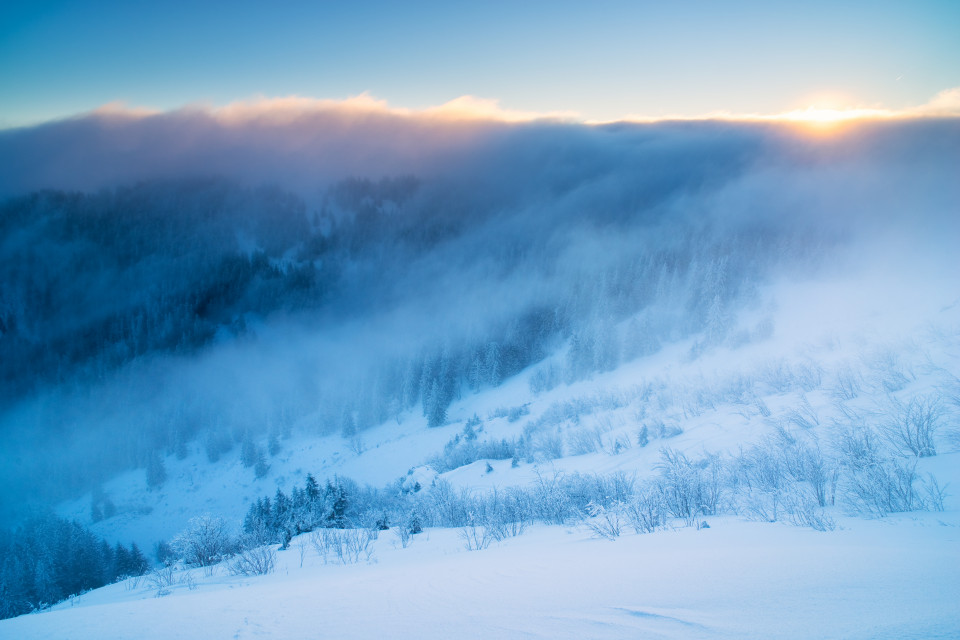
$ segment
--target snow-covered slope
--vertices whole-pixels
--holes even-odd
[[[60,640],[274,638],[288,640],[322,638],[571,638],[951,638],[960,630],[960,573],[960,518],[955,510],[948,514],[897,517],[882,521],[842,520],[842,530],[827,533],[776,524],[748,523],[729,518],[712,519],[709,530],[680,529],[645,535],[625,535],[614,542],[595,539],[579,527],[540,527],[479,552],[467,552],[453,530],[433,530],[416,536],[412,545],[403,549],[392,532],[382,532],[368,561],[343,566],[324,563],[308,542],[302,559],[296,541],[279,555],[275,574],[254,578],[231,576],[220,566],[208,577],[199,568],[178,576],[163,598],[150,578],[132,579],[77,597],[45,613],[0,621],[1,637]]]
[[[521,460],[478,460],[440,473],[456,487],[479,490],[528,485],[544,474],[626,472],[642,479],[655,473],[663,446],[695,456],[705,453],[731,455],[783,429],[829,448],[839,426],[850,422],[852,415],[875,426],[884,422],[893,402],[919,397],[942,398],[941,452],[958,447],[955,396],[960,372],[960,305],[942,305],[919,321],[914,316],[893,323],[890,307],[874,309],[869,317],[849,317],[840,322],[790,328],[796,309],[789,307],[776,315],[777,334],[742,345],[718,347],[692,356],[693,341],[685,341],[591,378],[532,394],[530,378],[563,358],[562,352],[495,388],[464,396],[449,408],[447,425],[430,429],[418,410],[364,432],[351,442],[338,435],[311,437],[298,430],[269,461],[269,473],[261,479],[242,465],[236,453],[210,464],[198,443],[185,459],[165,458],[169,478],[160,488],[148,489],[142,470],[128,472],[103,485],[103,494],[116,506],[116,516],[92,523],[90,494],[59,507],[60,515],[83,522],[111,541],[136,541],[144,550],[182,530],[190,518],[205,513],[222,516],[237,530],[252,500],[302,485],[308,473],[321,480],[336,475],[381,488],[416,473],[431,482],[436,476],[430,465],[452,439],[462,438],[466,422],[478,419],[477,442],[526,437],[544,447]],[[865,314],[861,305],[846,305],[850,315]],[[639,432],[646,426],[648,443],[641,447]],[[934,459],[920,460],[922,474]]]

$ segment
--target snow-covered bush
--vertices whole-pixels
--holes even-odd
[[[522,535],[531,517],[532,509],[528,494],[520,489],[511,489],[504,492],[495,490],[490,494],[480,497],[475,503],[476,509],[474,522],[482,524],[491,537],[498,542],[507,538]]]
[[[655,485],[648,484],[640,488],[635,494],[630,501],[624,504],[623,512],[627,521],[636,533],[651,533],[664,527],[667,519],[667,515],[661,493]]]
[[[839,434],[837,445],[842,467],[841,486],[846,503],[853,511],[878,516],[894,513],[937,508],[937,504],[942,505],[942,491],[934,480],[924,480],[917,471],[919,456],[905,458],[884,448],[880,436],[872,429],[862,426],[847,429]]]
[[[916,469],[916,459],[910,460],[887,459],[867,465],[850,468],[844,479],[844,486],[848,503],[858,512],[881,516],[891,513],[904,512],[922,509],[926,506],[916,484],[920,479]]]
[[[532,489],[533,501],[535,508],[534,514],[537,519],[548,524],[563,524],[572,516],[575,510],[571,506],[570,496],[561,483],[563,476],[558,472],[547,475],[538,471],[536,480]]]
[[[177,576],[173,566],[165,565],[157,567],[148,575],[147,580],[150,585],[155,591],[155,597],[161,597],[170,594],[173,586],[177,583]]]
[[[363,529],[321,529],[311,533],[310,538],[311,543],[319,556],[323,559],[324,563],[351,564],[357,563],[362,558],[369,561],[374,551],[372,545],[375,539],[369,530]]]
[[[587,506],[586,514],[583,521],[585,526],[596,536],[609,540],[614,540],[621,535],[624,524],[624,504],[619,502],[613,504],[608,507],[591,502]]]
[[[426,505],[432,513],[435,520],[443,526],[456,527],[465,526],[470,520],[470,514],[475,510],[474,501],[469,491],[465,489],[456,490],[448,481],[439,478],[427,495],[428,501]]]
[[[863,381],[861,374],[850,367],[843,367],[836,372],[834,383],[831,389],[832,394],[837,401],[847,401],[858,397],[862,391]]]
[[[891,416],[883,423],[883,434],[902,454],[912,454],[918,457],[936,456],[935,434],[939,429],[945,412],[939,396],[917,396],[905,404],[892,399]]]
[[[812,496],[802,491],[788,496],[786,508],[789,522],[797,526],[808,526],[818,531],[833,531],[836,527],[836,523],[823,509]]]
[[[797,407],[787,411],[785,415],[785,420],[787,423],[805,430],[811,430],[820,425],[820,417],[810,404],[804,395]]]
[[[464,543],[464,547],[469,551],[473,551],[486,549],[494,540],[494,538],[490,531],[486,526],[477,524],[469,524],[461,528],[458,535]]]
[[[660,472],[657,485],[661,498],[669,513],[674,517],[681,518],[691,527],[701,515],[716,515],[722,492],[721,462],[717,456],[709,456],[692,462],[681,452],[666,448],[661,450],[661,460],[657,466]]]
[[[581,455],[593,453],[603,448],[604,442],[604,430],[598,426],[593,426],[569,431],[567,435],[567,444],[571,455]]]
[[[441,473],[467,465],[479,460],[487,459],[504,460],[513,458],[517,454],[518,445],[516,440],[485,440],[478,443],[476,436],[467,439],[458,433],[454,438],[447,442],[442,453],[428,458],[427,463],[439,473]]]
[[[188,566],[208,567],[219,562],[233,553],[234,547],[225,522],[222,518],[216,516],[202,515],[191,519],[186,529],[179,534],[172,540],[171,545],[178,559]]]
[[[394,528],[394,532],[402,548],[407,548],[411,543],[414,535],[411,527],[404,523]]]
[[[253,576],[265,575],[273,572],[275,567],[276,559],[276,553],[272,547],[265,545],[259,547],[241,550],[230,563],[228,569],[232,575]]]

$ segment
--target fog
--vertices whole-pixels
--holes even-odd
[[[803,341],[854,321],[906,326],[959,299],[960,125],[956,119],[864,122],[826,133],[791,125],[703,121],[591,126],[549,120],[517,123],[390,111],[376,105],[323,104],[213,111],[196,108],[152,115],[112,110],[0,134],[0,246],[1,518],[81,492],[127,468],[145,467],[151,456],[204,448],[211,460],[237,454],[240,441],[297,433],[349,435],[402,414],[421,413],[436,421],[456,398],[496,384],[554,353],[567,353],[557,385],[590,376],[674,341],[689,340],[701,351],[765,339],[749,324],[763,315],[785,341]]]

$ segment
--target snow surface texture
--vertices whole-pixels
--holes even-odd
[[[776,524],[744,523],[728,517],[712,520],[710,529],[687,529],[621,537],[614,542],[592,538],[583,528],[541,527],[480,552],[467,552],[453,530],[434,530],[421,534],[404,550],[391,531],[382,533],[368,562],[327,566],[307,543],[302,569],[297,540],[279,555],[275,574],[256,578],[231,577],[220,567],[208,578],[197,568],[160,598],[148,578],[129,580],[80,596],[45,613],[0,621],[0,637],[9,638],[87,639],[250,638],[571,638],[951,638],[960,630],[960,520],[955,513],[875,521],[843,520],[843,529],[828,534]]]

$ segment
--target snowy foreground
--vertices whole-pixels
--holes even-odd
[[[393,532],[382,532],[369,559],[350,565],[324,564],[304,536],[278,555],[276,572],[256,579],[231,575],[222,566],[206,577],[201,569],[183,573],[163,598],[149,578],[119,583],[81,596],[41,614],[0,621],[0,638],[76,640],[135,638],[634,638],[953,638],[960,635],[960,515],[951,513],[911,514],[878,520],[843,519],[834,532],[722,518],[711,520],[709,529],[686,528],[645,535],[626,534],[614,541],[592,538],[586,529],[541,526],[482,551],[467,552],[456,530],[427,530],[404,549]]]
[[[936,455],[917,460],[918,483],[932,475],[944,490],[942,510],[854,515],[856,503],[840,501],[823,512],[837,527],[826,531],[786,524],[749,521],[749,514],[704,517],[710,528],[685,527],[676,517],[660,532],[638,535],[627,525],[616,540],[601,539],[583,522],[557,526],[536,525],[479,551],[470,551],[462,528],[429,528],[404,547],[396,530],[384,531],[356,563],[342,564],[320,554],[309,533],[293,539],[288,550],[276,552],[276,570],[260,578],[231,575],[228,561],[213,568],[160,572],[94,590],[38,614],[0,621],[0,639],[107,640],[125,638],[336,638],[960,638],[960,469],[956,412],[943,410]],[[756,406],[718,401],[715,407],[690,418],[660,410],[664,420],[683,421],[682,433],[618,451],[610,445],[635,428],[633,404],[589,414],[566,430],[604,429],[604,447],[594,452],[535,464],[505,460],[475,461],[439,475],[457,489],[474,492],[534,484],[538,474],[636,472],[641,479],[657,474],[660,447],[673,446],[688,452],[719,451],[730,457],[780,426],[830,446],[846,415],[882,427],[891,398],[954,397],[957,345],[941,332],[915,332],[911,348],[894,351],[908,381],[892,395],[881,382],[899,369],[873,366],[876,356],[858,358],[854,350],[814,354],[832,382],[851,362],[864,368],[859,396],[843,401],[829,382],[805,392],[767,390],[758,382]],[[547,415],[553,406],[645,377],[644,368],[660,368],[680,380],[711,363],[705,357],[687,365],[668,365],[682,360],[665,349],[657,358],[530,398],[521,379],[457,403],[451,424],[433,430],[412,418],[365,432],[366,451],[349,453],[339,437],[289,444],[272,462],[271,476],[252,482],[238,462],[204,466],[199,452],[178,463],[170,457],[171,480],[164,492],[149,492],[122,478],[106,486],[123,511],[97,525],[118,539],[137,539],[148,549],[154,539],[171,536],[199,506],[239,521],[249,500],[284,482],[290,487],[311,467],[322,476],[340,473],[373,482],[392,477],[461,431],[469,415],[484,415],[483,438],[507,437],[521,427],[491,409],[528,401],[530,421]],[[723,388],[695,377],[674,389]],[[89,500],[64,505],[64,513],[81,516]],[[801,409],[820,426],[797,426]],[[740,350],[741,371],[750,371],[747,350]],[[126,504],[149,504],[151,509],[123,509]],[[411,468],[411,481],[427,467]],[[760,382],[772,376],[761,367]]]

